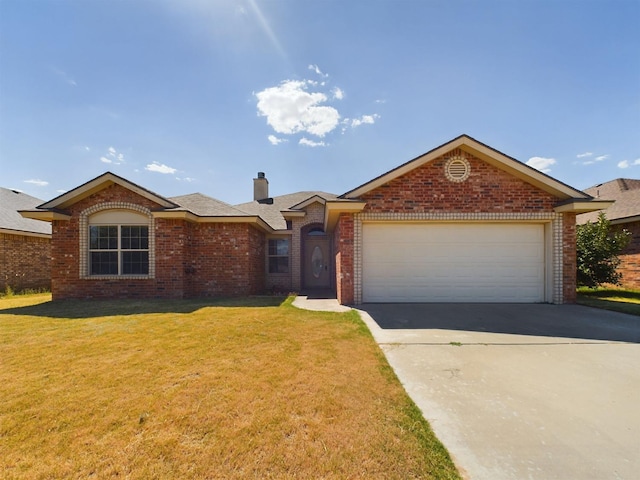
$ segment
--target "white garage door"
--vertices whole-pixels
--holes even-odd
[[[438,224],[364,223],[363,228],[363,302],[518,302],[527,303],[544,301],[544,226],[540,224],[515,224],[507,223],[485,224],[466,224],[446,223]]]

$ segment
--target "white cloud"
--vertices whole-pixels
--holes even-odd
[[[579,154],[578,153],[577,158],[583,158],[592,156],[594,154],[591,152],[585,152],[583,153]]]
[[[257,113],[259,117],[266,117],[267,124],[271,127],[276,135],[272,134],[267,137],[271,145],[277,145],[288,140],[283,136],[298,135],[298,144],[308,146],[327,146],[331,143],[319,141],[329,134],[337,130],[344,134],[347,130],[355,128],[365,124],[374,124],[381,116],[375,113],[353,118],[344,117],[335,105],[346,97],[345,91],[339,87],[330,85],[325,80],[330,75],[323,73],[317,65],[309,65],[308,69],[321,76],[323,80],[317,81],[308,79],[292,80],[284,80],[275,86],[267,88],[254,94],[257,100]],[[314,140],[309,140],[309,134],[318,138]]]
[[[340,119],[340,114],[335,108],[321,104],[327,101],[327,96],[321,92],[311,92],[307,91],[309,83],[305,81],[286,80],[276,87],[271,87],[255,94],[258,99],[257,107],[260,116],[267,116],[267,122],[277,133],[286,134],[292,134],[300,132],[305,132],[322,138],[337,127]]]
[[[38,179],[28,179],[30,180],[25,180],[24,183],[27,183],[42,187],[45,186],[46,186],[50,183],[49,182]]]
[[[330,75],[326,74],[324,74],[319,68],[317,65],[310,65],[309,64],[308,69],[313,71],[320,76],[326,78]]]
[[[631,166],[636,166],[640,165],[640,158],[637,159],[633,161],[623,160],[616,165],[620,168],[625,169]]]
[[[536,157],[532,157],[525,163],[528,165],[544,173],[548,173],[551,171],[550,166],[556,164],[556,160],[552,158]]]
[[[267,138],[272,145],[277,145],[281,143],[289,141],[287,139],[279,138],[274,135],[269,135]]]
[[[606,155],[602,155],[595,158],[595,161],[602,161],[607,159],[611,155],[607,154]]]
[[[303,145],[311,147],[322,147],[326,146],[325,142],[324,141],[316,142],[303,137],[299,142],[300,145]]]
[[[124,155],[118,152],[114,147],[110,146],[107,150],[106,155],[100,157],[100,161],[104,163],[111,164],[120,164],[124,163]]]
[[[174,174],[177,170],[164,164],[161,164],[157,162],[152,162],[154,163],[148,164],[146,165],[145,170],[164,174]]]
[[[374,124],[376,120],[377,119],[381,117],[377,114],[372,114],[374,115],[363,115],[359,118],[350,120],[350,123],[352,127],[357,127],[363,124]]]

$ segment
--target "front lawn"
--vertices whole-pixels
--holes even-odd
[[[70,301],[51,303],[48,295],[0,298],[0,478],[129,478],[133,479],[216,478],[382,478],[460,478],[448,455],[401,386],[357,313],[310,312],[296,309],[285,298],[259,297],[239,300],[147,301]]]
[[[640,316],[640,291],[610,288],[601,288],[593,289],[582,287],[578,289],[578,296],[577,300],[579,304],[599,308]]]

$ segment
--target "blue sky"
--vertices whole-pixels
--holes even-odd
[[[640,0],[488,0],[482,1],[338,0],[113,0],[0,0],[0,187],[19,189],[46,201],[109,170],[166,197],[198,191],[233,204],[252,200],[252,180],[260,170],[267,173],[271,196],[311,189],[341,194],[421,154],[464,133],[580,189],[619,177],[640,178]]]

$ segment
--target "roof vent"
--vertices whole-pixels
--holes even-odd
[[[445,165],[445,174],[448,180],[455,182],[461,182],[466,181],[470,174],[470,165],[467,159],[461,156],[454,156],[447,161]]]

